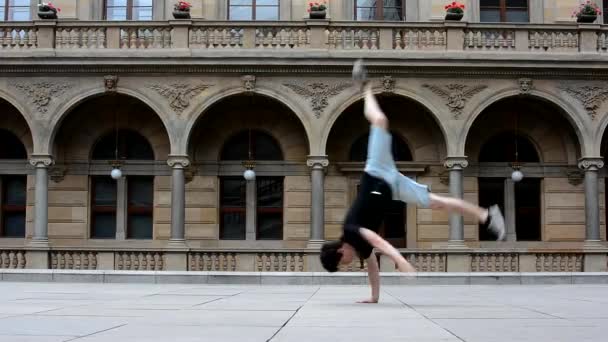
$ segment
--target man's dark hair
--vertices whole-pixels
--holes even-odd
[[[321,262],[324,268],[329,272],[338,272],[338,265],[342,257],[342,253],[337,250],[342,247],[343,243],[342,241],[330,241],[332,242],[327,242],[322,245],[320,256]]]

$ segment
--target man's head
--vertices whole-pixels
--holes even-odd
[[[331,241],[323,244],[320,255],[321,262],[324,268],[329,272],[337,272],[339,264],[350,264],[353,260],[355,251],[354,251],[353,247],[348,244],[341,241]]]

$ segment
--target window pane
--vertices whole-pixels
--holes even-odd
[[[8,237],[25,237],[25,212],[18,212],[16,213],[4,213],[3,217],[4,223],[3,228],[4,226],[4,232],[3,236]]]
[[[11,148],[0,148],[0,159],[27,159],[27,153],[23,144],[19,138],[11,132],[7,130],[0,129],[0,146],[11,146]]]
[[[246,189],[246,181],[240,177],[238,178],[223,178],[221,181],[221,197],[220,201],[222,207],[245,207]]]
[[[480,0],[480,6],[483,7],[500,7],[500,0]]]
[[[386,213],[384,224],[385,228],[385,237],[393,239],[398,238],[405,238],[405,204],[400,201],[391,201]]]
[[[258,177],[256,181],[257,189],[257,207],[274,208],[282,208],[283,202],[283,178],[275,177]]]
[[[279,6],[279,0],[257,0],[256,2],[256,6],[268,6],[266,5],[273,6]]]
[[[107,5],[108,7],[113,6],[127,6],[127,0],[107,0]]]
[[[114,239],[116,235],[116,217],[115,213],[94,213],[92,219],[92,230],[91,237],[99,239]]]
[[[153,177],[128,177],[128,206],[145,207],[153,207],[153,198],[154,194],[153,187]]]
[[[118,7],[114,8],[108,8],[106,18],[109,20],[126,20],[127,18],[127,8],[125,7]]]
[[[254,132],[255,155],[255,159],[260,160],[282,160],[283,158],[282,153],[280,147],[273,137],[261,132]]]
[[[376,9],[374,8],[358,8],[357,11],[357,20],[363,21],[370,20],[374,20],[375,18]]]
[[[527,8],[528,4],[528,0],[506,0],[506,7],[523,7]]]
[[[153,12],[151,7],[140,7],[138,8],[134,8],[133,11],[133,20],[148,20],[148,21],[153,19]]]
[[[25,206],[26,204],[26,177],[24,176],[22,177],[7,177],[3,179],[2,185],[4,192],[4,205]]]
[[[93,177],[93,189],[94,193],[93,204],[97,206],[116,206],[117,186],[116,181],[109,177]]]
[[[513,10],[509,9],[506,13],[506,21],[509,22],[528,22],[529,20],[528,11],[526,10]]]
[[[375,7],[376,5],[377,0],[358,0],[356,1],[357,7]]]
[[[223,212],[221,219],[220,239],[225,240],[245,240],[246,236],[246,228],[245,223],[246,217],[245,212]]]
[[[118,130],[118,140],[115,132],[107,134],[99,139],[96,143],[93,149],[92,156],[92,160],[114,160],[116,157],[116,147],[118,142],[118,159],[139,160],[154,160],[154,153],[151,146],[146,138],[134,131],[128,130]]]
[[[403,20],[402,13],[402,9],[400,8],[391,7],[389,8],[385,7],[384,10],[384,20],[391,21],[401,21]]]
[[[251,134],[251,147],[249,142],[249,131],[248,130],[239,133],[230,138],[225,144],[222,150],[221,160],[245,160],[249,159],[249,152],[250,146],[252,153],[252,158],[259,160],[282,160],[283,156],[280,147],[274,138],[260,131],[252,131]]]
[[[230,11],[230,15],[229,20],[252,20],[252,7],[238,6],[231,6],[229,10]]]
[[[231,0],[229,1],[231,6],[243,5],[247,5],[252,6],[253,4],[253,0]]]
[[[279,18],[279,12],[278,7],[258,7],[260,6],[256,7],[256,20],[278,20]]]
[[[258,234],[257,238],[260,240],[280,240],[283,238],[282,233],[282,213],[264,213],[258,212],[257,219],[258,230]]]
[[[500,16],[500,10],[496,9],[481,9],[480,14],[480,21],[483,22],[499,22],[501,21]]]
[[[30,1],[32,0],[9,0],[9,6],[22,6],[29,7],[30,5]]]
[[[142,214],[138,214],[136,215],[129,215],[128,220],[128,224],[127,237],[131,239],[152,239],[153,225],[153,220],[152,215]]]
[[[153,5],[153,0],[133,0],[133,5],[134,7],[139,6],[145,6],[152,7]]]
[[[26,21],[30,20],[30,11],[29,7],[12,7],[11,9],[10,7],[8,12],[9,18],[7,19],[14,21]]]
[[[0,21],[4,21],[5,19],[5,10],[4,6],[0,6]]]

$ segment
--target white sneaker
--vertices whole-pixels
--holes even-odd
[[[501,212],[499,207],[496,205],[494,205],[489,208],[488,213],[488,230],[492,231],[497,237],[497,241],[501,241],[504,240],[506,232],[505,231],[505,227],[504,218]]]

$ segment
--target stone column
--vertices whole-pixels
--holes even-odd
[[[504,212],[505,217],[506,241],[516,241],[516,218],[515,213],[516,209],[515,205],[515,182],[510,178],[505,179],[505,193],[504,197],[505,213]]]
[[[604,164],[602,158],[582,158],[579,163],[579,167],[584,171],[585,175],[584,183],[585,185],[585,202],[586,224],[585,242],[593,244],[599,242],[600,238],[599,196],[598,187],[598,170],[602,168]]]
[[[448,157],[444,164],[449,171],[449,179],[450,195],[455,198],[463,199],[463,169],[469,165],[466,157]],[[449,237],[448,246],[456,248],[464,248],[464,223],[463,216],[458,214],[451,214],[449,220]]]
[[[325,241],[324,226],[324,182],[325,170],[328,166],[329,162],[326,156],[308,156],[307,164],[311,169],[311,225],[309,247],[317,247]]]
[[[35,203],[34,232],[33,237],[29,247],[32,249],[28,251],[27,268],[46,269],[49,267],[49,263],[48,250],[49,246],[48,239],[48,169],[53,163],[52,157],[48,155],[33,155],[30,160],[30,164],[35,167]]]
[[[190,165],[190,162],[187,156],[169,156],[167,163],[172,169],[172,184],[171,217],[171,225],[170,244],[175,245],[185,245],[185,182],[184,169]]]

